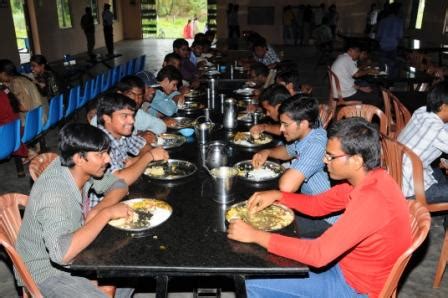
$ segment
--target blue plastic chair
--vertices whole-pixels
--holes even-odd
[[[101,92],[103,92],[107,91],[110,87],[110,77],[112,72],[110,69],[109,71],[100,75],[101,77]]]
[[[80,90],[80,94],[77,101],[77,109],[81,108],[82,107],[90,100],[91,96],[91,84],[93,84],[95,83],[93,79],[86,81],[83,87],[82,92]]]
[[[146,57],[146,55],[141,55],[143,56],[138,57],[134,66],[134,69],[135,73],[145,70],[144,69]]]
[[[70,89],[68,98],[67,105],[65,112],[65,118],[67,118],[75,112],[77,108],[78,103],[78,99],[80,95],[80,85],[78,85]]]
[[[119,80],[121,80],[125,75],[126,77],[127,72],[126,74],[126,64],[121,64],[119,67]]]
[[[101,81],[102,79],[100,75],[97,75],[94,80],[94,82],[95,83],[91,84],[91,96],[90,100],[92,100],[100,94],[101,90],[100,90],[101,85]]]
[[[134,69],[135,61],[134,59],[130,60],[126,63],[126,73],[127,75],[131,75],[135,73]]]
[[[119,79],[120,71],[120,65],[118,65],[114,67],[111,72],[111,86],[113,86],[118,82],[120,78]]]
[[[43,125],[42,131],[46,131],[57,124],[60,120],[62,120],[64,116],[63,109],[63,94],[60,94],[50,99],[49,109],[48,114],[47,121],[44,126]]]
[[[20,73],[24,73],[25,74],[30,73],[32,72],[31,67],[31,63],[29,62],[21,64],[20,63],[20,67],[19,71]]]
[[[22,139],[22,143],[28,143],[36,139],[42,131],[42,115],[43,111],[42,106],[37,107],[32,110],[27,112],[26,113],[24,127],[24,129]]]
[[[0,147],[0,160],[6,159],[14,152],[19,148],[20,144],[20,119],[18,119],[5,124],[0,126],[0,139],[2,140],[2,144]]]

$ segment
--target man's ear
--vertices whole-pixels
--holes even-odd
[[[74,165],[78,165],[84,162],[85,160],[79,153],[75,153],[72,158],[74,163],[76,164]]]
[[[357,154],[352,156],[351,155],[351,160],[352,164],[355,168],[357,170],[364,167],[364,161],[361,155]]]
[[[109,124],[113,121],[112,120],[111,116],[105,114],[101,117],[103,117],[103,120],[105,124]]]

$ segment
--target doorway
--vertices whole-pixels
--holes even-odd
[[[208,0],[141,0],[143,38],[175,39],[184,37],[184,29],[187,25],[189,19],[191,28],[192,36],[196,33],[206,31],[206,26],[208,19]]]
[[[20,62],[21,64],[29,62],[32,51],[32,42],[30,36],[29,30],[28,11],[26,1],[20,0],[10,0],[10,4],[13,18],[14,25],[16,37],[17,47],[20,57]]]

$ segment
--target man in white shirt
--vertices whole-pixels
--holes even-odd
[[[438,167],[431,167],[432,163],[444,153],[448,153],[448,82],[444,81],[435,85],[428,95],[427,100],[427,105],[419,108],[414,113],[411,119],[400,134],[397,140],[409,148],[420,157],[423,164],[424,172],[424,184],[426,199],[431,203],[443,202],[448,202],[448,182],[445,176]],[[402,188],[403,192],[406,197],[413,197],[415,194],[412,175],[412,168],[410,160],[405,157],[403,161],[403,177]],[[442,162],[440,166],[447,168]]]
[[[331,67],[331,70],[335,73],[339,80],[343,99],[347,101],[353,100],[357,100],[367,104],[375,105],[381,108],[382,104],[377,88],[374,88],[370,86],[357,86],[354,79],[367,75],[367,71],[359,69],[356,62],[360,58],[361,48],[357,45],[350,45],[345,53],[338,56]]]

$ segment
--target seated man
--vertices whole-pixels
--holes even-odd
[[[145,91],[145,85],[143,81],[137,76],[133,75],[129,75],[124,77],[119,81],[115,87],[116,92],[124,95],[128,97],[133,100],[136,104],[137,111],[135,115],[134,129],[133,133],[135,134],[139,133],[143,137],[147,136],[147,131],[151,132],[157,135],[163,133],[165,133],[167,128],[165,122],[158,118],[141,109],[142,104]],[[97,119],[96,115],[91,119],[90,123],[95,126],[97,125]],[[154,136],[149,136],[150,143],[154,141]]]
[[[299,72],[297,71],[287,71],[279,73],[278,73],[276,77],[276,83],[279,84],[284,85],[289,92],[291,96],[298,95],[296,94],[301,94],[310,95],[312,91],[312,87],[310,85],[306,84],[300,84],[300,79]]]
[[[160,84],[161,90],[157,89],[153,100],[149,107],[148,112],[152,115],[160,117],[165,116],[171,116],[177,112],[178,108],[177,104],[180,103],[180,104],[184,102],[184,95],[177,91],[178,85],[182,80],[181,73],[173,66],[168,65],[161,69],[157,76],[157,79]]]
[[[192,81],[196,78],[197,74],[197,69],[195,65],[191,62],[189,58],[190,56],[190,51],[188,42],[184,39],[180,38],[173,41],[173,52],[177,54],[181,57],[182,61],[181,62],[181,77],[185,80],[190,82]]]
[[[122,94],[115,93],[105,95],[100,99],[97,107],[98,127],[106,133],[110,140],[111,146],[110,154],[111,158],[109,171],[118,177],[122,179],[129,185],[135,182],[141,175],[151,161],[168,159],[168,153],[160,147],[155,148],[151,148],[143,138],[132,134],[134,122],[134,116],[136,108],[135,102]],[[97,203],[97,199],[92,197],[92,202],[93,207]],[[129,154],[135,157],[128,157]]]
[[[265,84],[269,74],[269,69],[264,64],[260,63],[254,63],[250,66],[249,73],[249,80],[255,83],[255,88],[259,89],[263,88]]]
[[[366,104],[374,105],[380,108],[383,106],[382,100],[377,89],[370,86],[359,86],[355,84],[355,79],[369,74],[367,70],[362,70],[358,69],[356,62],[359,59],[361,51],[360,46],[354,44],[349,46],[345,53],[339,55],[331,66],[331,70],[335,73],[339,80],[343,99],[347,101],[354,100],[360,101]],[[335,90],[333,93],[337,94]],[[332,87],[334,90],[335,86]]]
[[[91,216],[85,212],[89,208],[88,193],[92,191],[99,193],[105,193],[105,201],[111,200],[115,202],[119,201],[127,194],[128,188],[123,181],[105,171],[110,159],[108,152],[109,146],[109,139],[101,130],[87,124],[79,124],[73,123],[66,126],[59,131],[59,145],[60,157],[53,161],[34,184],[32,188],[17,240],[16,247],[33,279],[44,297],[107,297],[93,282],[84,277],[71,275],[64,267],[68,264],[93,241],[110,220],[129,216],[133,212],[124,204],[114,204],[97,212],[95,216]],[[117,289],[115,297],[130,297],[132,289]],[[21,284],[20,278],[16,275]]]
[[[292,160],[291,167],[284,172],[279,181],[279,190],[287,192],[295,192],[299,190],[303,193],[308,194],[315,194],[323,192],[329,189],[330,185],[327,173],[324,170],[323,158],[327,141],[326,131],[319,126],[319,105],[317,100],[313,98],[306,98],[298,96],[294,96],[284,101],[279,108],[280,130],[289,145],[281,145],[271,149],[265,149],[260,151],[253,156],[252,162],[255,167],[259,167],[264,164],[269,157],[281,160]]]
[[[270,45],[268,46],[265,39],[261,37],[254,40],[253,45],[253,57],[256,62],[258,62],[262,63],[268,67],[270,69],[275,68],[276,65],[280,60],[277,55],[275,51]]]
[[[282,85],[274,84],[263,90],[259,97],[259,101],[261,105],[266,112],[266,115],[274,121],[274,123],[267,123],[257,124],[251,127],[250,132],[253,136],[259,134],[263,132],[267,132],[278,136],[281,135],[279,120],[279,115],[278,110],[280,106],[284,101],[290,97],[288,90]]]
[[[200,59],[203,52],[203,43],[205,43],[201,40],[194,40],[192,44],[189,58],[190,62],[191,62],[196,66],[201,59]]]
[[[329,138],[324,159],[332,178],[346,181],[321,194],[312,196],[301,194],[283,193],[277,190],[256,193],[249,199],[248,208],[252,214],[278,201],[304,214],[318,217],[345,210],[338,221],[317,239],[304,239],[289,237],[257,230],[240,220],[232,221],[229,226],[228,237],[242,242],[255,243],[268,249],[268,251],[319,269],[319,271],[311,270],[308,278],[297,278],[250,280],[245,281],[248,297],[279,297],[283,296],[321,297],[378,297],[391,270],[398,257],[411,245],[411,232],[409,220],[409,208],[399,187],[386,171],[380,168],[380,144],[378,131],[373,125],[361,118],[347,118],[336,123],[328,132]]]
[[[426,199],[431,203],[448,202],[448,182],[445,176],[439,168],[432,167],[433,162],[444,153],[448,153],[448,131],[447,127],[448,117],[448,82],[440,82],[435,85],[429,93],[427,97],[427,105],[419,108],[413,113],[412,117],[406,126],[399,135],[397,140],[406,146],[419,156],[422,161],[424,169],[424,184]],[[403,192],[406,197],[413,197],[415,194],[413,181],[411,161],[406,156],[403,160],[403,179],[402,186]]]

